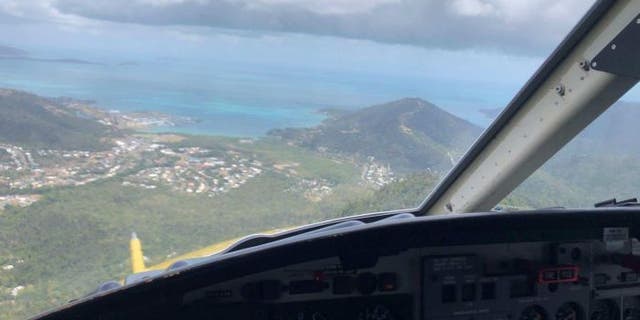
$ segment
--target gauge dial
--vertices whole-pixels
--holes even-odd
[[[368,307],[362,311],[358,315],[358,320],[391,320],[395,319],[388,308],[382,305],[377,305],[373,307]]]
[[[626,320],[640,320],[640,309],[636,308],[628,308],[624,310],[624,315],[623,319]]]
[[[311,319],[312,320],[328,320],[328,318],[326,314],[321,312],[316,312],[312,314]]]
[[[616,306],[614,302],[610,300],[599,300],[594,303],[590,317],[590,320],[612,320],[617,319],[616,313]]]
[[[556,320],[584,320],[584,315],[581,307],[577,304],[573,302],[569,302],[564,304],[557,310],[556,315]]]
[[[535,306],[530,306],[524,309],[521,314],[519,319],[522,320],[547,320],[547,315],[544,309],[537,305],[533,305]]]

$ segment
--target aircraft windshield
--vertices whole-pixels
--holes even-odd
[[[211,245],[253,233],[272,231],[333,218],[377,211],[416,208],[591,5],[590,1],[408,0],[301,0],[95,0],[0,0],[0,308],[0,319],[21,319],[88,294],[106,280],[121,279],[132,272],[128,245],[132,231],[142,240],[146,268],[194,251],[203,255]],[[613,197],[626,198],[637,189],[638,135],[634,126],[640,94],[632,92],[500,205],[514,209],[563,205],[584,206]]]

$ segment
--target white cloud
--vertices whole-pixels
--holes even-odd
[[[592,0],[453,0],[449,1],[433,0],[90,0],[0,0],[0,20],[3,13],[28,19],[47,21],[69,28],[98,30],[112,23],[132,23],[144,25],[197,26],[232,29],[250,32],[288,32],[371,40],[381,42],[450,49],[495,49],[514,53],[532,55],[546,54],[571,28],[591,4]]]
[[[452,9],[458,14],[465,16],[485,16],[490,14],[495,13],[495,8],[493,4],[485,2],[481,0],[455,0],[451,2]]]
[[[135,2],[142,4],[144,4],[156,7],[161,7],[173,5],[177,4],[190,3],[201,3],[204,1],[200,0],[132,0]]]
[[[183,31],[181,30],[169,30],[168,29],[167,34],[172,37],[179,40],[184,41],[195,43],[200,43],[205,41],[206,37],[202,35],[196,33]]]
[[[366,12],[383,4],[394,3],[398,3],[402,0],[239,0],[239,2],[244,2],[247,6],[252,7],[275,5],[282,5],[295,6],[319,13],[324,14],[350,14]]]
[[[561,1],[553,0],[535,0],[525,1],[503,0],[491,0],[500,18],[509,23],[526,22],[538,20],[548,23],[560,24],[564,21],[577,21],[586,10],[594,1],[588,0],[565,0]]]
[[[0,3],[0,12],[8,15],[30,21],[41,22],[52,22],[66,29],[78,27],[83,28],[95,26],[101,24],[99,21],[73,14],[61,13],[55,6],[55,0],[2,0]]]

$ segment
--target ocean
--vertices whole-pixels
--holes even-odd
[[[504,101],[503,95],[491,97],[491,91],[481,85],[466,85],[462,93],[452,92],[449,88],[461,85],[426,76],[386,74],[370,70],[328,70],[315,67],[290,67],[261,64],[229,63],[214,61],[192,61],[169,58],[160,58],[139,62],[108,62],[103,64],[5,59],[0,59],[0,87],[19,89],[50,97],[64,96],[95,101],[97,107],[125,111],[156,111],[178,116],[190,117],[197,122],[155,130],[199,134],[255,137],[263,135],[271,129],[289,127],[307,127],[317,125],[325,118],[318,110],[325,108],[355,109],[407,97],[419,97],[432,102],[448,111],[480,125],[486,125],[488,120],[480,113],[480,109],[495,106],[496,101]],[[470,99],[476,96],[483,99]]]

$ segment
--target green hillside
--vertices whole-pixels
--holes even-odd
[[[429,169],[443,171],[449,169],[454,161],[462,154],[481,133],[481,128],[451,114],[426,101],[415,98],[407,98],[366,108],[325,120],[320,126],[307,129],[290,129],[273,130],[269,134],[311,149],[356,156],[363,158],[373,156],[382,162],[389,163],[397,170],[406,172]]]
[[[309,201],[298,192],[286,192],[294,182],[284,175],[269,173],[257,178],[237,189],[213,198],[174,192],[165,188],[150,190],[133,187],[123,187],[118,179],[96,183],[86,186],[46,191],[42,200],[26,208],[11,208],[0,213],[0,243],[4,244],[0,250],[1,264],[12,264],[16,268],[10,271],[0,271],[0,293],[20,285],[26,288],[15,298],[3,294],[0,299],[0,314],[21,318],[81,296],[93,290],[103,281],[124,277],[130,270],[128,259],[128,237],[135,230],[142,240],[150,264],[161,262],[170,254],[183,253],[223,240],[280,227],[294,226],[334,217],[347,203],[348,199],[365,190],[357,187],[344,185],[336,186],[336,191],[323,202]]]
[[[513,191],[509,197],[503,201],[503,205],[514,206],[520,208],[539,208],[556,206],[571,207],[592,207],[595,203],[612,198],[620,200],[640,196],[640,156],[609,153],[602,153],[574,154],[570,148],[562,151]]]
[[[348,216],[357,213],[384,211],[402,209],[410,209],[419,207],[422,202],[439,181],[440,177],[431,173],[423,172],[417,172],[406,176],[399,181],[386,185],[380,189],[361,196],[356,196],[348,201],[347,205],[343,207],[336,214],[339,216]]]
[[[74,112],[51,100],[27,93],[19,91],[4,89],[0,89],[0,142],[9,143],[22,146],[53,149],[90,150],[102,149],[106,147],[103,139],[108,133],[108,128],[95,121],[77,116]]]

